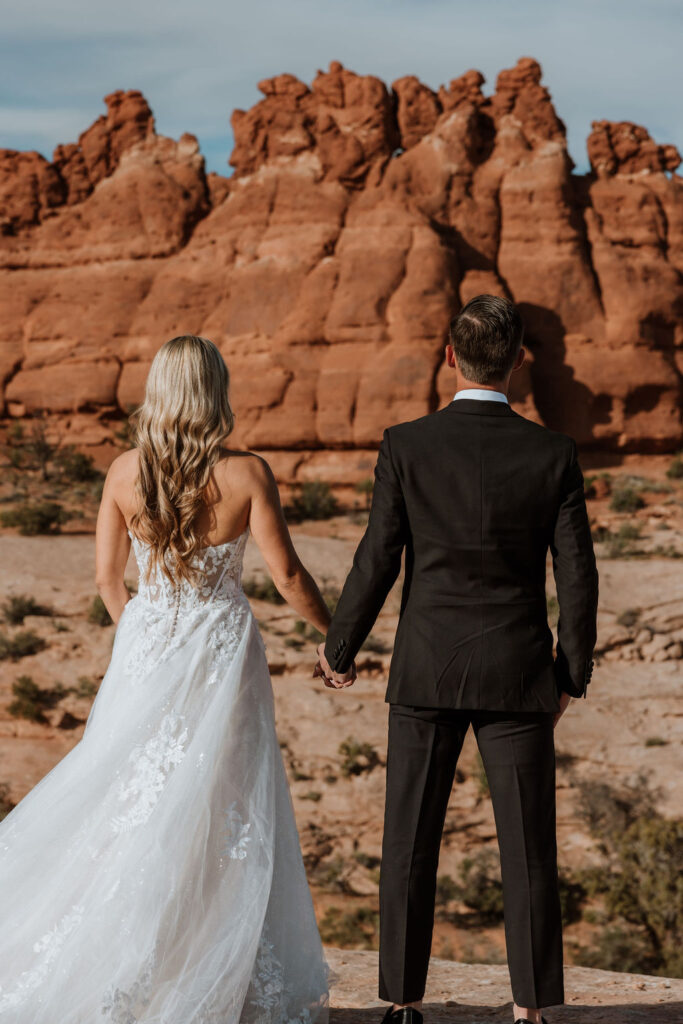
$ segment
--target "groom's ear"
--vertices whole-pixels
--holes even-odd
[[[445,348],[446,362],[449,368],[455,369],[457,364],[456,365],[455,353],[452,345],[448,343]]]

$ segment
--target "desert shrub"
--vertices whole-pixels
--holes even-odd
[[[546,600],[547,616],[550,627],[557,625],[559,618],[559,603],[556,596],[552,595],[546,595]]]
[[[71,691],[76,697],[83,698],[94,698],[98,691],[98,683],[92,678],[85,676],[79,676],[76,686],[72,687]]]
[[[338,751],[342,759],[340,770],[342,774],[346,779],[353,775],[359,775],[371,771],[380,764],[380,759],[376,750],[368,743],[349,737],[340,744]]]
[[[294,632],[303,640],[311,641],[317,645],[324,639],[324,635],[314,627],[303,620],[297,619],[294,624]]]
[[[640,491],[633,487],[628,485],[621,484],[618,488],[614,490],[610,503],[610,509],[617,512],[624,513],[634,512],[644,507],[645,502]]]
[[[490,788],[486,772],[480,752],[477,750],[475,757],[475,768],[474,775],[477,786],[479,797],[490,797]]]
[[[620,613],[616,620],[619,625],[630,629],[634,627],[640,622],[641,610],[636,608],[632,609],[627,609]]]
[[[88,482],[101,479],[103,475],[94,465],[93,457],[79,451],[71,444],[58,450],[54,457],[54,463],[57,468],[62,479],[74,483]]]
[[[567,871],[562,870],[558,871],[559,879],[559,889],[562,920],[564,927],[581,919],[584,904],[588,895],[586,888],[580,880],[575,878]]]
[[[605,554],[608,558],[628,557],[639,553],[637,548],[633,546],[633,542],[641,537],[642,524],[635,522],[623,522],[617,532],[613,533],[607,529],[603,529],[599,535],[595,535],[594,539],[607,543]]]
[[[0,520],[4,526],[14,527],[18,528],[20,534],[25,536],[58,533],[60,525],[68,520],[69,515],[59,503],[46,501],[35,503],[25,503],[0,513]]]
[[[55,451],[54,446],[47,440],[45,424],[41,421],[37,421],[32,424],[30,436],[24,443],[24,449],[35,466],[40,469],[42,476],[46,481],[49,477],[48,466],[54,455]]]
[[[355,491],[364,497],[366,510],[370,508],[372,496],[374,488],[374,478],[367,478],[356,483],[355,487]]]
[[[491,851],[484,850],[474,857],[464,859],[459,868],[459,898],[467,907],[475,912],[479,923],[495,923],[503,919],[503,893],[497,858]]]
[[[612,490],[612,476],[607,472],[602,472],[597,474],[587,474],[584,479],[584,494],[586,498],[596,498],[597,490],[595,486],[596,481],[601,481],[604,489],[604,493],[611,494]]]
[[[328,483],[321,481],[311,481],[298,485],[298,491],[293,498],[291,505],[286,510],[288,518],[296,521],[309,520],[322,520],[330,518],[338,512],[338,503]]]
[[[321,593],[332,615],[336,610],[340,596],[340,592],[335,586],[326,585],[321,588]]]
[[[276,604],[284,604],[285,600],[278,590],[270,577],[265,578],[251,578],[243,582],[243,590],[247,597],[264,601]]]
[[[53,613],[52,609],[37,602],[33,597],[22,595],[15,595],[10,597],[3,603],[2,608],[4,620],[11,625],[22,625],[26,616],[51,616]]]
[[[617,789],[606,783],[580,784],[581,802],[579,810],[605,857],[603,866],[584,871],[581,879],[588,893],[602,899],[609,924],[615,926],[604,932],[593,949],[585,951],[583,962],[595,966],[617,965],[608,968],[683,977],[683,820],[665,818],[656,813],[642,776],[636,785]]]
[[[0,822],[8,815],[15,805],[10,796],[9,785],[5,782],[0,783]]]
[[[644,745],[647,747],[651,747],[668,745],[669,741],[661,737],[657,736],[647,737]]]
[[[368,854],[358,850],[353,852],[353,858],[356,862],[370,871],[374,871],[381,866],[381,858],[377,856]]]
[[[48,689],[41,689],[29,675],[22,675],[12,685],[13,700],[8,707],[8,712],[15,717],[19,717],[37,722],[45,722],[45,710],[52,708],[69,693],[60,683]]]
[[[679,479],[683,478],[683,453],[677,453],[672,460],[666,472],[667,477],[671,479]]]
[[[377,947],[379,923],[379,915],[377,911],[367,906],[360,906],[351,911],[346,912],[336,907],[328,907],[320,924],[320,932],[323,942],[342,948],[357,948],[371,950]]]
[[[15,661],[39,652],[47,647],[47,642],[31,630],[23,630],[10,635],[0,632],[0,660],[10,660]]]
[[[301,795],[300,799],[308,800],[314,802],[318,802],[322,799],[322,794],[318,791],[309,791],[306,793]]]
[[[104,627],[111,625],[113,621],[100,595],[96,595],[92,600],[89,609],[87,618],[89,623]]]

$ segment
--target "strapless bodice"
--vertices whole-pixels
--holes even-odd
[[[193,565],[198,571],[198,579],[194,584],[184,580],[174,585],[158,567],[147,582],[146,573],[150,557],[150,547],[129,531],[140,575],[138,595],[142,600],[159,605],[165,605],[180,613],[211,603],[229,600],[241,593],[241,580],[244,552],[249,532],[249,526],[236,538],[222,544],[203,547],[194,558]]]

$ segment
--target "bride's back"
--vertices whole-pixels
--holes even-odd
[[[195,529],[201,540],[201,547],[219,546],[237,538],[247,529],[252,500],[262,472],[260,459],[251,453],[221,449],[220,456],[212,470],[203,496],[204,502],[197,515],[194,523]],[[136,448],[118,457],[116,471],[111,482],[115,485],[112,494],[124,517],[127,529],[133,533],[132,524],[139,507],[137,484],[139,469],[139,454]]]

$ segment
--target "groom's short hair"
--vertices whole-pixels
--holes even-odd
[[[449,338],[462,374],[469,380],[482,384],[488,384],[504,379],[512,367],[521,346],[523,335],[523,325],[520,315],[513,302],[487,293],[473,297],[450,322]]]

